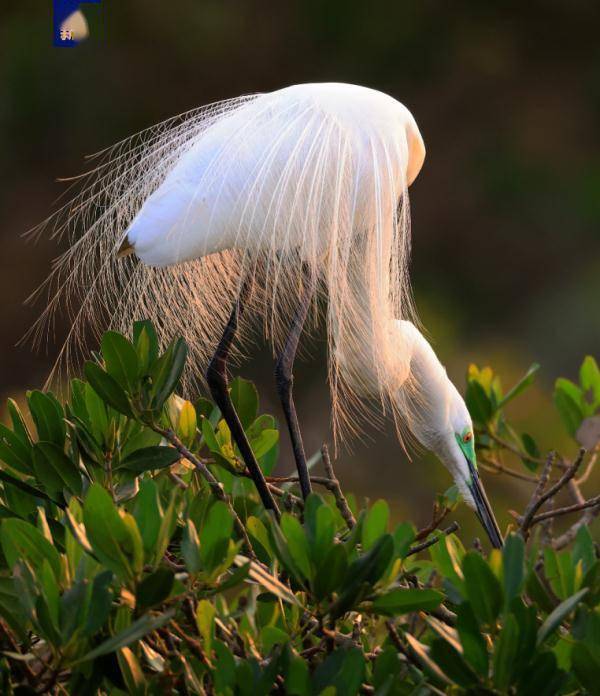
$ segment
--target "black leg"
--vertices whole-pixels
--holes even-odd
[[[233,438],[252,477],[265,508],[273,511],[278,519],[280,513],[277,505],[268,487],[263,474],[253,453],[229,394],[227,372],[227,362],[231,346],[236,334],[239,317],[243,310],[245,301],[251,286],[250,281],[246,281],[243,286],[215,353],[211,360],[206,373],[207,382],[214,400],[221,412],[230,429]]]
[[[293,366],[300,336],[308,314],[315,286],[313,279],[307,279],[300,298],[300,303],[293,320],[290,330],[283,347],[277,358],[275,369],[275,374],[277,389],[282,405],[290,436],[299,477],[302,494],[305,499],[312,491],[301,433],[292,393],[293,381]]]

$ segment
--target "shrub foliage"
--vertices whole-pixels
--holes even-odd
[[[179,338],[161,353],[152,325],[139,321],[130,340],[112,331],[103,336],[100,353],[84,366],[85,380],[73,379],[65,405],[49,392],[28,392],[26,414],[9,399],[10,426],[0,425],[0,508],[1,528],[0,608],[0,688],[4,694],[284,694],[309,695],[469,693],[523,694],[598,693],[600,670],[600,559],[587,525],[599,510],[599,500],[585,500],[575,475],[583,462],[591,470],[597,444],[593,434],[600,402],[600,371],[591,357],[584,362],[579,385],[559,379],[554,400],[569,433],[590,449],[571,462],[555,454],[544,460],[532,436],[515,432],[506,419],[504,407],[532,383],[536,366],[506,395],[490,369],[469,368],[466,397],[477,428],[482,466],[531,479],[535,490],[528,506],[507,535],[504,549],[485,554],[479,545],[467,551],[452,526],[439,528],[457,503],[453,490],[437,498],[431,525],[419,531],[408,521],[392,526],[385,501],[362,507],[343,495],[324,448],[325,476],[314,476],[324,495],[312,494],[304,505],[294,492],[294,477],[271,477],[278,455],[278,428],[272,416],[261,413],[254,385],[238,378],[232,382],[230,391],[254,452],[284,510],[279,524],[263,509],[219,410],[203,397],[193,403],[175,395],[186,358],[186,344]],[[570,486],[580,494],[569,510],[548,507],[557,493]],[[576,522],[560,536],[553,536],[552,521],[561,515],[575,515]],[[517,471],[504,465],[506,452],[523,463]]]

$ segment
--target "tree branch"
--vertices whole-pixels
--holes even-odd
[[[433,510],[432,521],[425,527],[418,531],[415,537],[415,541],[420,541],[426,538],[431,533],[437,529],[441,523],[447,516],[451,509],[444,505],[441,509],[438,504],[434,502]]]
[[[340,483],[335,474],[331,461],[327,445],[323,444],[321,451],[324,467],[330,483],[328,487],[333,494],[338,508],[349,529],[356,527],[356,520],[353,515],[346,499],[341,489]]]
[[[584,502],[545,512],[535,516],[531,519],[530,527],[545,520],[591,508],[593,508],[600,505],[600,495],[585,501]]]
[[[153,430],[164,437],[182,456],[193,464],[207,482],[216,498],[225,503],[233,517],[235,525],[247,549],[249,557],[253,560],[257,560],[256,556],[243,523],[235,511],[232,503],[224,490],[222,485],[211,472],[204,461],[195,455],[186,447],[173,430],[169,429],[164,429],[154,423],[150,425]]]
[[[459,524],[455,521],[440,534],[433,538],[426,541],[422,543],[409,548],[408,552],[406,555],[406,557],[416,554],[423,550],[432,546],[440,541],[440,539],[453,533],[459,529]]]
[[[531,525],[533,517],[539,508],[546,502],[554,496],[573,479],[581,464],[585,455],[585,450],[581,449],[576,459],[567,469],[561,478],[542,495],[542,491],[545,486],[554,457],[554,452],[550,455],[541,478],[533,498],[528,506],[521,523],[521,530],[525,534]]]

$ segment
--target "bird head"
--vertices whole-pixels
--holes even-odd
[[[479,476],[475,448],[475,437],[471,419],[464,401],[450,380],[446,377],[448,383],[445,390],[447,400],[448,417],[444,426],[439,431],[435,440],[432,444],[432,449],[452,474],[465,502],[475,511],[494,548],[501,548],[503,544],[501,533]]]
[[[464,500],[476,513],[493,546],[499,549],[502,545],[502,536],[478,474],[473,424],[464,400],[450,379],[429,343],[417,328],[410,322],[402,321],[397,324],[400,338],[410,355],[410,377],[399,393],[398,408],[406,417],[411,432],[422,445],[436,454],[452,475]]]

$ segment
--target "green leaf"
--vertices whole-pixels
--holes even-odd
[[[386,534],[381,537],[369,551],[354,561],[348,568],[345,581],[338,599],[331,608],[330,612],[333,617],[342,615],[362,599],[364,595],[380,578],[385,571],[391,559],[394,549],[394,543],[391,535]]]
[[[215,629],[215,623],[216,609],[208,600],[204,599],[198,602],[195,615],[198,631],[204,642],[204,648],[210,656],[214,639]]]
[[[174,448],[166,446],[152,446],[140,448],[136,450],[114,468],[115,470],[126,469],[139,475],[147,471],[159,470],[170,466],[180,460],[181,456],[178,451]]]
[[[392,683],[393,685],[402,669],[402,663],[399,655],[396,649],[388,646],[381,650],[374,663],[373,676],[372,682],[376,693],[382,696],[393,692]]]
[[[494,411],[490,399],[481,384],[477,381],[473,380],[468,380],[465,397],[465,401],[470,414],[474,421],[478,424],[484,425],[490,421]]]
[[[347,650],[339,648],[331,653],[316,669],[313,676],[313,693],[321,695],[326,687],[335,687],[335,694],[347,696],[354,696],[358,692],[364,677],[365,663],[361,650],[354,648]]]
[[[95,439],[99,443],[106,443],[109,429],[109,422],[106,403],[100,397],[90,384],[83,383],[83,394],[85,410],[85,418],[82,419],[88,426]]]
[[[60,629],[65,644],[78,640],[81,631],[85,624],[87,604],[88,602],[88,586],[83,580],[79,580],[62,594],[60,605]]]
[[[203,567],[209,572],[213,571],[216,567],[222,563],[225,558],[233,530],[233,519],[226,504],[221,501],[216,501],[211,507],[208,514],[200,536],[200,555]]]
[[[284,645],[291,640],[291,636],[283,630],[274,626],[269,625],[263,627],[260,631],[260,641],[262,648],[263,654],[267,655],[270,654],[273,649],[276,645]]]
[[[526,585],[526,590],[528,594],[540,607],[544,612],[551,612],[555,606],[555,602],[545,585],[540,578],[537,570],[533,569],[527,574]]]
[[[362,545],[365,550],[370,549],[379,538],[386,532],[389,516],[389,508],[386,500],[378,500],[369,510],[365,518],[362,530]]]
[[[572,392],[567,390],[565,386],[566,380],[556,380],[556,387],[554,393],[554,402],[563,423],[569,434],[574,438],[583,419],[584,415],[578,401],[574,399]]]
[[[313,583],[313,591],[316,597],[320,600],[336,591],[343,581],[347,571],[348,563],[347,553],[343,544],[333,544],[319,564]]]
[[[180,497],[178,488],[173,488],[170,498],[169,505],[165,513],[162,517],[158,533],[156,545],[153,551],[154,564],[156,565],[160,563],[166,551],[175,530],[177,523],[177,519]]]
[[[237,376],[231,383],[230,392],[230,396],[234,407],[238,415],[243,428],[246,429],[253,423],[256,418],[258,410],[258,393],[253,383]]]
[[[89,488],[83,507],[83,518],[87,535],[95,554],[102,563],[126,581],[133,578],[133,569],[127,551],[131,544],[129,532],[125,523],[118,513],[107,491],[98,484],[94,482]]]
[[[495,643],[494,656],[494,683],[501,692],[505,692],[511,682],[516,659],[518,654],[519,640],[519,630],[516,618],[512,614],[508,614],[501,632]]]
[[[511,604],[510,609],[518,624],[519,639],[518,644],[517,653],[513,670],[513,678],[526,672],[529,667],[529,663],[536,649],[536,640],[538,625],[537,613],[539,608],[532,604],[527,607],[521,598],[515,598]]]
[[[54,572],[47,559],[43,559],[41,568],[38,573],[41,586],[43,590],[43,594],[53,626],[58,630],[59,622],[59,598],[60,598],[58,581]]]
[[[594,542],[588,526],[582,525],[577,532],[573,550],[573,565],[576,566],[581,559],[583,572],[587,573],[594,563],[596,559],[595,554]]]
[[[510,534],[506,540],[503,550],[503,573],[504,595],[506,605],[508,606],[514,597],[519,595],[524,582],[525,572],[524,557],[525,559],[525,547],[523,539],[520,535],[514,534]]]
[[[462,657],[458,651],[447,642],[441,639],[436,639],[431,643],[430,657],[442,670],[450,679],[460,686],[468,688],[476,684],[478,680],[476,675]]]
[[[56,470],[48,461],[42,450],[35,444],[33,450],[33,466],[36,479],[42,484],[50,496],[57,499],[61,499],[64,482],[62,478]]]
[[[488,672],[488,661],[487,644],[479,628],[479,625],[469,602],[464,602],[458,606],[456,626],[459,635],[464,657],[475,670],[482,676],[487,676]]]
[[[50,442],[40,442],[34,445],[34,460],[37,474],[41,470],[41,463],[36,460],[37,453],[41,454],[42,459],[47,467],[51,468],[62,483],[62,485],[72,493],[78,496],[82,494],[82,477],[78,465],[65,455],[62,449]]]
[[[214,673],[215,694],[234,694],[233,687],[235,683],[235,661],[231,652],[225,644],[220,641],[216,641],[214,647],[216,657],[216,661],[219,667]]]
[[[14,433],[18,437],[20,441],[27,445],[31,445],[32,441],[31,434],[19,407],[17,403],[12,399],[10,397],[7,401],[7,408],[10,415],[13,426]]]
[[[284,670],[284,693],[290,696],[307,696],[311,693],[310,688],[310,677],[307,663],[300,656],[295,656],[293,652],[288,649],[284,654],[285,665]]]
[[[269,542],[278,559],[286,570],[297,583],[301,585],[304,583],[304,576],[301,570],[296,563],[292,555],[288,546],[287,540],[283,534],[280,527],[273,517],[270,517],[268,530],[269,532]]]
[[[310,551],[307,538],[304,530],[297,518],[287,512],[282,514],[280,525],[287,542],[289,551],[296,565],[307,580],[311,580],[313,576],[313,571],[310,560]]]
[[[159,344],[157,335],[153,325],[149,320],[134,321],[133,330],[133,343],[137,354],[140,371],[140,376],[147,374],[149,368],[157,359],[159,352]]]
[[[586,356],[581,366],[579,375],[582,389],[584,393],[584,399],[586,394],[591,393],[592,399],[591,404],[594,409],[600,405],[600,369],[595,359],[591,356]]]
[[[502,606],[502,589],[499,582],[487,562],[477,552],[469,552],[464,556],[462,567],[467,595],[476,616],[480,622],[490,626],[494,624]]]
[[[9,568],[13,568],[20,560],[24,560],[31,564],[34,570],[41,571],[45,559],[52,569],[57,580],[61,579],[61,562],[58,552],[36,527],[23,520],[15,518],[2,520],[1,527],[1,543]]]
[[[103,335],[101,342],[101,348],[107,373],[113,377],[118,382],[120,386],[127,390],[134,391],[136,387],[139,369],[138,358],[135,350],[132,344],[123,336],[117,332],[109,331]]]
[[[28,393],[28,403],[38,434],[40,440],[52,442],[62,448],[64,447],[66,434],[66,426],[64,420],[64,414],[62,408],[55,398],[48,394],[35,390]]]
[[[600,669],[600,651],[597,646],[591,646],[581,642],[577,642],[573,646],[571,653],[571,658],[572,668],[577,678],[583,687],[591,694],[598,693]]]
[[[111,570],[106,570],[99,573],[94,579],[92,586],[92,591],[88,609],[86,623],[84,629],[84,634],[91,637],[101,630],[109,616],[112,606],[113,593],[110,587],[113,578],[113,574]]]
[[[127,688],[127,692],[133,696],[142,696],[147,693],[147,682],[140,664],[136,656],[131,649],[127,647],[119,648],[117,655],[119,665],[123,679]]]
[[[309,544],[314,565],[318,568],[334,544],[335,532],[335,521],[333,513],[331,509],[318,495],[313,493],[307,497],[305,508],[305,526],[307,533]]]
[[[438,607],[444,598],[443,593],[433,589],[412,589],[398,588],[379,596],[373,601],[372,606],[373,610],[379,613],[391,616],[404,614],[415,611],[430,611]]]
[[[398,524],[393,534],[395,545],[395,555],[401,558],[405,558],[414,540],[415,540],[416,532],[414,525],[408,522]]]
[[[182,338],[178,338],[169,346],[167,350],[156,362],[151,370],[153,400],[152,401],[153,408],[157,410],[161,410],[166,400],[174,391],[178,384],[184,369],[188,350],[186,343]]]
[[[64,507],[63,503],[54,500],[44,492],[12,476],[1,470],[0,471],[0,480],[13,486],[29,496],[46,500],[53,502],[61,507]],[[7,486],[5,486],[4,491],[7,495]],[[34,505],[35,505],[35,501],[31,501]]]
[[[172,610],[155,616],[145,615],[117,634],[112,636],[81,658],[75,661],[73,664],[79,664],[113,652],[119,649],[135,642],[150,632],[158,629],[165,625],[172,619],[175,614],[175,610]]]
[[[133,417],[133,413],[129,401],[125,392],[115,379],[103,370],[100,366],[93,362],[85,362],[84,371],[86,378],[91,386],[104,402],[119,412],[129,417]]]
[[[262,562],[270,566],[270,564],[273,553],[269,539],[269,532],[261,520],[251,515],[246,521],[246,525],[248,533],[251,539],[252,545],[257,555]]]
[[[266,429],[261,431],[259,435],[251,440],[250,443],[252,449],[257,460],[259,460],[272,450],[279,441],[279,431],[274,429]]]
[[[540,368],[540,364],[534,363],[530,367],[525,375],[509,391],[500,401],[498,405],[498,409],[503,408],[508,403],[519,395],[531,385],[535,379],[535,377]]]
[[[540,645],[549,637],[575,608],[581,600],[588,592],[588,588],[584,588],[575,594],[561,602],[551,613],[546,619],[540,628],[537,635],[537,644]]]
[[[192,520],[188,518],[184,530],[181,545],[182,554],[187,568],[190,573],[196,573],[202,569],[200,558],[200,543],[196,528]]]
[[[446,578],[458,591],[463,592],[464,584],[463,573],[461,567],[461,558],[464,551],[460,542],[453,534],[449,536],[442,536],[438,543],[429,548],[430,555],[435,565],[442,577]]]
[[[558,670],[555,655],[551,652],[543,652],[537,654],[521,677],[518,692],[519,696],[554,696],[561,693],[561,686],[564,684],[566,675],[562,671]]]
[[[527,433],[523,433],[521,436],[521,441],[526,454],[535,459],[540,459],[542,455],[538,446],[532,436]],[[523,458],[525,465],[531,470],[535,471],[537,468],[537,464],[529,459]]]
[[[146,479],[141,484],[139,493],[136,497],[136,502],[134,515],[141,535],[144,548],[148,555],[154,551],[157,542],[163,516],[158,496],[158,489],[156,483],[150,479]]]
[[[197,427],[197,423],[196,412],[191,402],[185,400],[179,414],[177,432],[184,443],[191,446],[196,437]]]
[[[138,585],[136,592],[136,608],[141,612],[160,604],[168,598],[173,587],[174,581],[174,574],[170,569],[162,567],[147,575]]]
[[[575,573],[570,551],[565,551],[560,553],[551,548],[546,548],[544,551],[544,573],[552,589],[558,598],[565,599],[574,593],[575,589]]]
[[[29,441],[22,439],[16,432],[12,432],[9,428],[0,423],[0,459],[4,461],[15,470],[28,475],[32,474],[32,447]]]
[[[217,587],[217,591],[221,592],[238,586],[246,580],[249,575],[250,567],[250,562],[246,563],[246,564],[234,569],[225,576],[225,579],[220,582]]]

